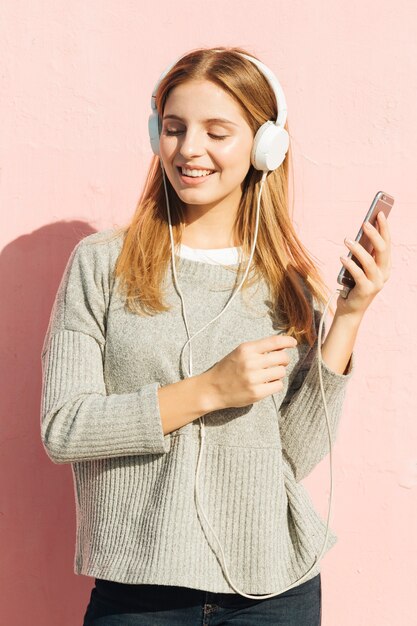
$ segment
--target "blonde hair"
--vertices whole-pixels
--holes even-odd
[[[328,289],[308,253],[298,238],[289,215],[288,206],[288,180],[290,148],[281,166],[267,175],[262,191],[257,241],[252,263],[254,273],[249,272],[240,293],[262,276],[268,285],[274,311],[282,323],[287,334],[312,345],[317,335],[312,302],[325,304],[328,298]],[[114,269],[114,276],[119,278],[119,284],[125,295],[125,306],[132,312],[143,316],[171,310],[163,301],[161,287],[171,256],[171,250],[166,203],[162,174],[158,156],[153,156],[143,190],[130,223],[118,230],[124,235],[123,245]],[[254,134],[265,121],[277,119],[277,102],[268,81],[254,64],[237,53],[254,55],[239,47],[197,48],[181,58],[162,80],[156,93],[156,104],[161,120],[168,95],[175,86],[190,80],[208,80],[219,86],[236,100]],[[242,194],[233,230],[235,241],[242,242],[243,258],[248,259],[253,241],[256,215],[256,205],[262,173],[251,165],[242,184]],[[166,180],[175,248],[180,244],[184,227],[184,216],[182,203],[167,177]],[[237,269],[224,266],[242,276],[246,266],[242,260]]]

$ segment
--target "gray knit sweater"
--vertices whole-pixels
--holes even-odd
[[[77,522],[74,573],[120,582],[182,586],[214,592],[234,593],[221,568],[218,546],[202,517],[198,515],[194,498],[194,483],[200,443],[198,419],[167,435],[163,435],[157,389],[185,378],[188,365],[188,347],[181,351],[188,338],[182,314],[182,305],[168,269],[164,283],[166,301],[172,310],[145,318],[126,310],[111,273],[122,245],[122,236],[111,229],[88,235],[76,245],[68,261],[54,303],[42,351],[41,438],[47,454],[53,462],[72,464]],[[326,527],[300,482],[328,453],[328,436],[319,382],[317,343],[311,349],[303,343],[287,351],[290,356],[283,390],[248,406],[214,411],[205,415],[205,442],[199,474],[199,495],[202,506],[222,545],[230,577],[247,594],[274,594],[304,575],[322,548]],[[284,332],[271,308],[266,283],[262,280],[248,290],[240,291],[225,313],[192,341],[194,376],[204,372],[241,343]],[[178,279],[186,304],[187,321],[192,336],[223,309],[237,283],[234,273],[222,266],[179,257]],[[352,376],[355,358],[353,354],[346,374],[335,373],[323,362],[322,373],[334,443],[348,379]],[[326,551],[338,540],[330,529]],[[321,571],[318,563],[305,581]],[[317,327],[321,317],[315,308],[315,322]]]

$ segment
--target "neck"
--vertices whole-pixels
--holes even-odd
[[[188,204],[183,207],[185,223],[181,239],[181,243],[193,248],[204,249],[216,249],[234,247],[242,245],[234,231],[237,214],[241,197],[241,189],[233,198],[229,196],[216,203],[201,205],[196,205]]]

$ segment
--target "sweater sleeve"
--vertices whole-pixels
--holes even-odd
[[[317,336],[315,343],[310,347],[305,348],[294,372],[288,390],[278,411],[280,432],[283,452],[284,456],[292,468],[297,483],[308,475],[311,471],[329,452],[329,436],[320,384],[319,371],[318,340]],[[322,376],[330,427],[332,446],[335,440],[339,421],[341,416],[347,384],[351,378],[355,367],[355,356],[352,352],[345,374],[339,374],[330,368],[322,361]],[[314,316],[317,333],[321,317],[321,311],[314,310]],[[322,336],[325,336],[324,322]]]
[[[76,245],[69,258],[54,301],[42,349],[41,439],[49,458],[56,463],[69,463],[110,457],[167,453],[170,448],[170,436],[163,433],[157,390],[160,385],[156,382],[145,384],[132,393],[113,394],[107,395],[103,369],[106,335],[106,313],[109,295],[109,256],[102,244],[92,246],[94,234],[84,238]]]

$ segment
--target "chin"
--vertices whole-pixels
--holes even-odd
[[[216,198],[205,198],[207,197],[202,198],[201,196],[197,197],[193,196],[189,194],[185,194],[177,193],[178,196],[183,203],[186,204],[198,206],[199,205],[207,205],[212,204],[216,202]]]

